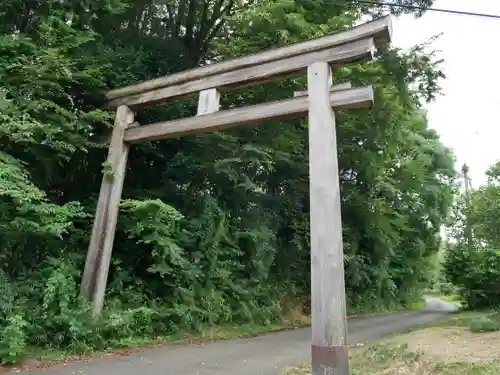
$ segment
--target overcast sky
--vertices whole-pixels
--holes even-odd
[[[486,181],[484,173],[488,166],[500,159],[500,65],[498,57],[500,57],[500,19],[491,19],[447,14],[428,11],[423,17],[416,19],[410,16],[404,16],[393,20],[393,44],[398,47],[406,48],[425,41],[438,34],[444,33],[434,44],[434,48],[440,51],[439,56],[444,59],[443,67],[447,78],[442,84],[445,95],[438,98],[433,104],[427,105],[429,123],[441,136],[443,143],[453,148],[457,157],[457,166],[467,163],[470,167],[473,187],[476,187]],[[437,0],[432,7],[484,13],[500,14],[500,0]]]

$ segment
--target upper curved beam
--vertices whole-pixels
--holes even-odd
[[[105,97],[111,101],[116,99],[138,94],[170,86],[227,72],[246,68],[274,61],[314,52],[328,48],[358,41],[362,39],[373,38],[376,46],[390,42],[392,35],[392,24],[390,16],[386,16],[376,20],[366,23],[360,25],[338,33],[324,36],[298,43],[257,53],[215,64],[201,67],[158,78],[133,85],[109,91]]]

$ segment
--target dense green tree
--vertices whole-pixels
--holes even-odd
[[[500,220],[500,182],[499,178],[500,161],[489,168],[486,174],[488,178],[487,183],[476,189],[466,189],[458,194],[453,210],[452,234],[453,242],[448,248],[445,265],[445,273],[449,282],[458,287],[463,303],[470,308],[483,307],[497,307],[500,303],[500,266],[498,266],[500,259],[500,233],[498,227]]]

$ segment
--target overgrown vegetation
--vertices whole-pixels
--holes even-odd
[[[486,184],[476,189],[466,189],[459,195],[453,211],[453,220],[452,233],[454,242],[449,244],[445,264],[445,273],[449,282],[453,283],[458,289],[463,305],[469,308],[495,308],[500,307],[500,239],[499,225],[500,221],[500,162],[496,162],[487,172],[488,179]],[[467,180],[467,167],[463,167],[463,173]]]
[[[493,332],[500,331],[500,310],[478,311],[468,310],[470,311],[463,311],[446,319],[442,320],[430,325],[433,327],[456,327],[469,328],[470,331],[474,333],[485,332]]]
[[[493,332],[500,331],[500,312],[492,312],[492,313],[481,315],[476,318],[471,320],[470,325],[470,330],[473,332]]]
[[[79,284],[101,177],[106,150],[92,142],[92,136],[106,132],[113,115],[98,109],[105,90],[274,46],[344,29],[354,24],[363,15],[380,13],[379,9],[349,1],[293,0],[218,1],[92,0],[85,2],[11,0],[0,5],[0,362],[19,362],[34,346],[76,352],[100,350],[185,331],[199,331],[208,326],[249,324],[266,325],[279,321],[289,309],[307,305],[309,298],[309,262],[307,122],[299,120],[136,146],[131,152],[110,274],[105,313],[98,322],[89,321],[87,305],[78,296]],[[335,71],[335,82],[350,80],[354,85],[375,84],[376,109],[337,112],[340,156],[347,293],[351,310],[385,309],[408,305],[418,299],[431,278],[440,241],[439,232],[452,198],[453,158],[434,131],[429,130],[421,102],[433,99],[439,93],[439,79],[444,76],[434,55],[425,44],[405,52],[392,48],[379,51],[375,61]],[[292,96],[295,89],[304,89],[304,78],[249,88],[223,98],[224,107],[249,104]],[[195,101],[184,101],[140,112],[138,122],[145,123],[194,114]],[[431,0],[403,1],[429,7]]]
[[[410,351],[407,344],[374,344],[365,349],[356,349],[351,358],[352,371],[351,375],[397,375],[401,374],[408,375],[482,375],[497,374],[500,370],[500,359],[481,363],[453,362],[438,362],[432,358],[427,358],[421,353]],[[311,368],[309,364],[305,364],[286,371],[284,375],[311,375]]]

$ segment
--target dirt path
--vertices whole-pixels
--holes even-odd
[[[72,363],[65,366],[59,365],[43,371],[25,372],[16,374],[30,374],[43,373],[51,375],[71,375],[75,374],[92,375],[246,375],[279,375],[286,366],[291,366],[310,359],[310,329],[306,328],[260,336],[255,338],[216,342],[199,345],[168,346],[161,348],[151,349],[125,357],[113,357],[101,360],[94,360],[87,363]],[[354,344],[374,339],[434,321],[455,310],[455,305],[434,299],[429,299],[426,308],[422,310],[375,317],[361,318],[348,321],[349,343]]]

